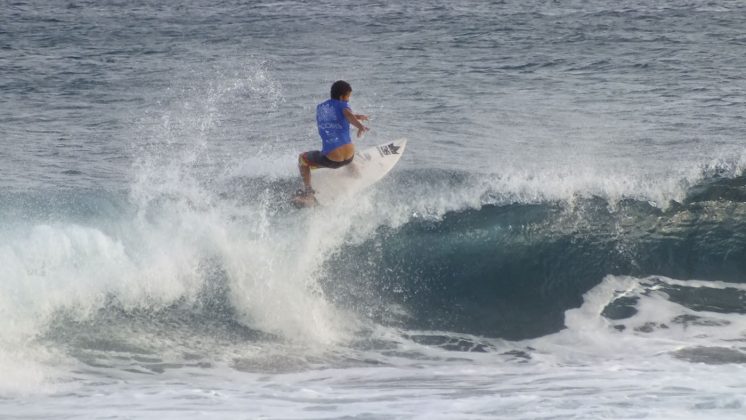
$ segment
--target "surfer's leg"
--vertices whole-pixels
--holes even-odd
[[[313,194],[313,190],[311,184],[311,169],[318,168],[324,168],[337,169],[343,166],[348,165],[352,162],[353,158],[352,157],[343,161],[334,161],[325,156],[319,151],[310,151],[299,154],[298,159],[298,164],[300,175],[303,181],[304,187],[303,194]]]
[[[298,161],[298,166],[299,170],[304,186],[304,191],[308,192],[312,191],[311,184],[311,168],[308,161],[306,157],[306,152],[299,154]]]

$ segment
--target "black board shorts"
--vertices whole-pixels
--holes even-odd
[[[346,165],[352,162],[354,156],[349,159],[342,161],[334,161],[329,159],[319,151],[310,151],[302,154],[300,156],[301,163],[313,169],[318,168],[327,168],[336,169]]]

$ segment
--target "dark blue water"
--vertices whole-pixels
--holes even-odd
[[[611,207],[609,202],[597,197],[580,199],[571,206],[556,201],[533,204],[487,205],[481,208],[449,213],[435,221],[417,219],[398,229],[381,228],[376,236],[330,260],[327,268],[329,287],[335,290],[339,278],[354,278],[359,282],[345,282],[340,293],[359,304],[367,299],[366,295],[353,298],[372,284],[388,298],[410,308],[416,315],[407,322],[408,327],[433,330],[451,330],[513,339],[532,338],[564,329],[563,312],[582,303],[582,296],[608,274],[638,276],[662,275],[679,279],[707,279],[743,283],[746,275],[746,177],[733,179],[710,179],[690,190],[682,203],[675,202],[664,210],[636,200],[625,200]],[[694,303],[699,297],[694,293],[689,300]]]

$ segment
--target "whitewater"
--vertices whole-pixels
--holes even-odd
[[[377,2],[182,2],[172,5],[140,0],[125,3],[13,1],[0,12],[0,417],[17,419],[88,418],[535,419],[746,419],[746,81],[745,6],[740,2],[449,2],[434,0],[396,4]],[[325,207],[298,210],[288,202],[299,183],[296,154],[319,146],[313,112],[338,78],[353,84],[352,109],[372,116],[370,133],[355,141],[363,148],[406,136],[408,149],[393,171],[373,188]]]

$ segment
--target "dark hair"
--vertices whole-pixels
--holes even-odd
[[[331,98],[338,100],[344,95],[352,91],[351,85],[345,81],[339,80],[334,82],[331,88]]]

